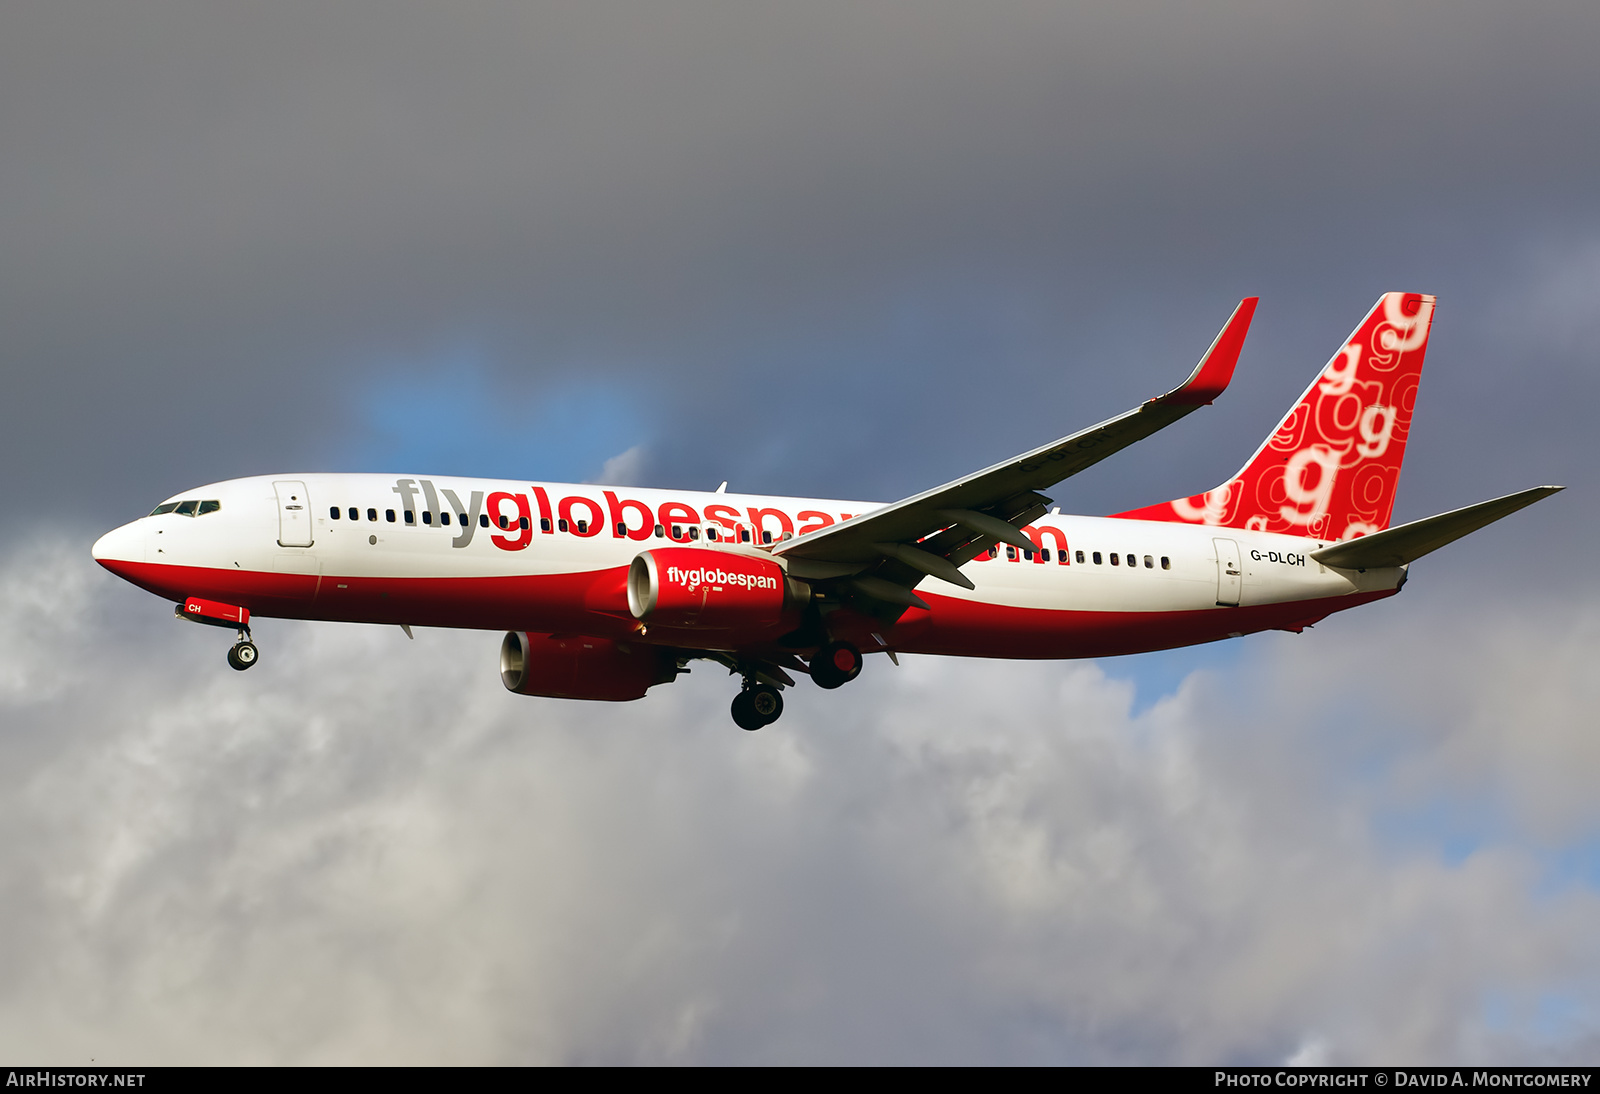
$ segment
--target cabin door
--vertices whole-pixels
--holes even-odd
[[[299,481],[277,481],[274,485],[277,497],[280,531],[278,542],[281,547],[309,547],[313,544],[311,510],[305,484]]]
[[[1218,573],[1218,588],[1216,602],[1218,606],[1239,606],[1242,578],[1242,570],[1238,545],[1235,540],[1218,538],[1213,541],[1216,549]]]

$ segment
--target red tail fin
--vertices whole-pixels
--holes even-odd
[[[1390,293],[1384,295],[1252,459],[1231,480],[1205,493],[1119,514],[1123,518],[1186,522],[1287,533],[1340,541],[1388,527],[1435,305],[1432,295]]]

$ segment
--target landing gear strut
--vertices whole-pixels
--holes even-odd
[[[228,664],[234,669],[240,671],[247,670],[255,664],[259,655],[258,650],[254,643],[250,640],[248,630],[241,630],[235,645],[228,650],[227,658]]]
[[[858,648],[849,642],[835,641],[820,648],[810,661],[810,671],[813,681],[819,686],[826,689],[835,689],[854,679],[860,674],[863,658]]]
[[[752,685],[748,684],[733,700],[731,712],[734,721],[739,727],[748,731],[754,731],[774,722],[780,717],[784,703],[779,689],[764,683],[757,683]]]

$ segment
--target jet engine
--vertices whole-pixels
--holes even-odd
[[[649,550],[634,558],[628,574],[627,591],[630,612],[640,621],[667,627],[722,629],[773,626],[787,613],[801,609],[810,598],[811,590],[805,583],[792,579],[771,559],[712,549],[688,547]]]
[[[674,680],[677,674],[676,660],[669,651],[643,643],[623,643],[591,636],[509,632],[503,640],[500,658],[501,678],[506,689],[519,694],[561,698],[614,701],[632,701],[643,697],[649,687]]]

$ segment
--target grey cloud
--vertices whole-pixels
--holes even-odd
[[[276,6],[256,13],[161,3],[102,8],[13,4],[0,19],[0,313],[8,389],[0,443],[25,511],[89,506],[103,519],[179,485],[332,458],[360,415],[346,393],[464,339],[481,346],[506,381],[533,388],[576,370],[619,384],[661,378],[663,421],[714,421],[716,429],[672,429],[654,450],[660,482],[717,481],[732,457],[773,491],[895,497],[1121,409],[1186,368],[1239,295],[1268,295],[1253,348],[1280,389],[1234,393],[1224,428],[1258,435],[1380,290],[1413,287],[1445,294],[1441,323],[1475,313],[1507,288],[1497,268],[1532,235],[1594,234],[1591,131],[1597,90],[1588,52],[1597,19],[1591,5],[1225,5],[1212,7],[906,4],[731,8],[719,5]],[[1177,493],[1156,475],[1176,450],[1156,448],[1121,465],[1130,480]],[[1073,495],[1087,509],[1139,502],[1095,479]],[[1538,407],[1515,420],[1527,434],[1546,433]],[[1468,370],[1482,371],[1493,347],[1464,355]],[[1238,463],[1216,456],[1217,480]]]
[[[1311,1047],[1334,1062],[1560,1059],[1581,1051],[1591,1027],[1545,1029],[1532,1015],[1553,994],[1592,1009],[1594,888],[1548,880],[1548,853],[1593,838],[1595,809],[1561,765],[1593,699],[1578,682],[1597,635],[1581,611],[1562,630],[1516,629],[1514,608],[1477,610],[1478,634],[1401,615],[1252,641],[1237,669],[1193,674],[1174,695],[1130,717],[1131,686],[1093,666],[909,660],[899,671],[880,663],[844,692],[797,691],[781,724],[751,736],[727,724],[728,680],[706,668],[634,705],[585,705],[511,697],[495,685],[493,636],[261,621],[262,664],[245,675],[225,668],[218,632],[170,620],[152,597],[121,597],[77,555],[12,550],[0,584],[56,589],[49,605],[9,598],[0,605],[0,635],[32,634],[5,688],[3,870],[8,929],[0,948],[0,1051],[45,1060],[336,1062],[883,1061],[1275,1062]],[[1435,832],[1394,840],[1382,820],[1460,800],[1532,801],[1542,794],[1554,805],[1510,811],[1464,859],[1448,855]],[[1532,693],[1523,664],[1547,666]]]

